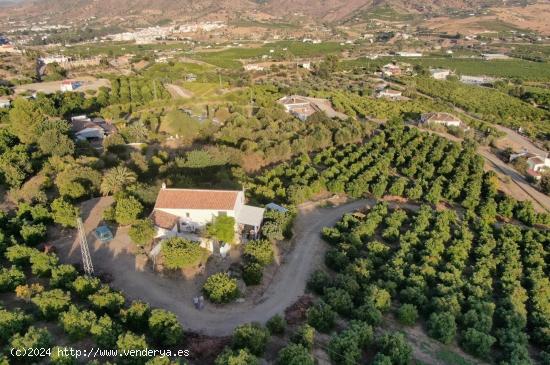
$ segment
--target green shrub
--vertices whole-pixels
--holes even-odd
[[[242,349],[234,351],[228,348],[227,348],[215,359],[215,365],[259,365],[260,363],[258,359],[246,349]]]
[[[205,260],[209,253],[206,249],[202,248],[199,243],[178,237],[173,237],[162,241],[161,251],[165,266],[169,269],[177,269],[195,267]]]
[[[0,268],[0,292],[13,291],[16,287],[25,283],[26,279],[24,272],[13,265],[10,269],[6,268]]]
[[[43,292],[38,294],[30,300],[37,306],[37,307],[42,316],[47,319],[53,319],[57,318],[59,314],[67,309],[71,301],[70,294],[59,289],[54,289],[52,290]]]
[[[51,273],[50,285],[55,288],[67,289],[71,288],[72,284],[77,277],[78,274],[76,270],[73,265],[63,264],[52,268]]]
[[[412,348],[407,342],[403,334],[399,333],[387,333],[380,337],[377,342],[377,345],[383,355],[385,355],[391,359],[392,364],[399,365],[406,365],[410,362],[412,355]]]
[[[118,337],[121,331],[120,327],[106,314],[101,317],[94,323],[91,325],[90,332],[94,340],[98,346],[105,348],[114,348]]]
[[[131,196],[122,196],[116,199],[116,204],[114,210],[114,218],[117,223],[121,225],[129,225],[135,223],[142,212],[143,208],[142,204],[135,198]]]
[[[243,252],[246,258],[263,266],[266,266],[272,263],[274,259],[273,248],[271,242],[264,240],[256,240],[250,241],[244,245]]]
[[[97,310],[101,312],[106,312],[110,314],[117,314],[125,303],[125,299],[123,295],[118,292],[112,290],[106,285],[99,290],[93,294],[89,295],[88,299],[89,299],[91,305]]]
[[[398,319],[402,324],[411,326],[415,324],[418,318],[418,312],[416,306],[415,306],[411,304],[403,304],[398,310],[397,315]]]
[[[50,347],[53,342],[52,337],[46,328],[38,328],[31,326],[24,335],[16,334],[13,336],[10,342],[10,347],[14,349],[19,350],[22,352],[30,348],[36,349],[40,349],[42,348],[46,349]],[[17,359],[25,363],[36,363],[38,357],[31,357],[25,356]]]
[[[237,285],[237,280],[231,277],[225,273],[219,273],[210,276],[206,281],[203,287],[203,291],[206,296],[210,300],[215,303],[227,303],[237,298],[239,294],[239,291]]]
[[[429,318],[427,323],[428,333],[430,336],[436,339],[445,344],[451,343],[454,338],[456,334],[456,325],[455,318],[452,314],[445,312],[440,313],[432,313]]]
[[[227,216],[216,216],[213,222],[207,226],[207,231],[210,236],[220,241],[225,242],[230,244],[234,242],[235,234],[235,218]]]
[[[28,265],[30,262],[30,258],[36,253],[40,252],[34,248],[22,245],[15,245],[8,247],[5,254],[6,258],[12,263],[18,265]]]
[[[34,275],[41,276],[46,276],[50,275],[52,269],[56,267],[58,263],[58,259],[55,255],[43,253],[34,253],[30,258],[31,270]]]
[[[148,321],[149,323],[149,329],[153,338],[164,346],[173,346],[179,343],[183,337],[183,330],[175,314],[166,310],[158,309],[153,309]]]
[[[329,305],[323,302],[320,302],[308,309],[307,314],[307,319],[309,324],[321,332],[329,332],[334,326],[336,318],[336,314]]]
[[[148,328],[148,323],[151,312],[150,306],[146,303],[141,301],[133,301],[131,305],[126,309],[121,310],[121,317],[124,324],[130,329],[138,332],[142,332]]]
[[[75,305],[71,305],[68,311],[61,313],[59,317],[61,326],[66,333],[67,333],[71,340],[76,341],[82,339],[88,335],[92,325],[96,320],[96,316],[94,312],[88,311],[80,311]]]
[[[81,298],[87,298],[89,295],[94,293],[99,290],[101,286],[101,282],[98,278],[85,276],[79,276],[72,282],[72,287],[75,293]]]
[[[62,198],[57,198],[51,203],[52,214],[54,222],[59,224],[65,227],[69,227],[73,228],[76,227],[76,221],[80,214],[80,209],[72,204],[66,200]]]
[[[144,220],[140,220],[132,225],[129,231],[129,235],[133,242],[138,246],[143,246],[151,242],[155,236],[156,232],[155,228],[151,220],[146,219]]]
[[[275,315],[267,321],[266,326],[269,330],[271,334],[281,335],[284,334],[287,325],[285,319],[280,315]]]
[[[0,340],[3,342],[7,341],[14,334],[22,332],[28,324],[32,322],[32,316],[25,314],[21,309],[16,309],[12,311],[5,310],[0,308]]]
[[[243,268],[243,272],[242,277],[247,286],[258,285],[261,283],[263,275],[263,267],[259,264],[255,262],[246,264]]]
[[[30,245],[36,245],[40,243],[45,240],[47,233],[47,229],[46,225],[42,223],[36,224],[24,224],[21,228],[19,233],[24,242]]]
[[[323,294],[325,287],[331,286],[331,279],[329,275],[324,271],[320,270],[315,270],[308,281],[307,286],[308,289],[313,291],[318,294]]]
[[[270,336],[269,332],[267,329],[256,323],[252,323],[239,326],[233,331],[232,345],[234,349],[248,349],[253,355],[261,356],[264,352]]]
[[[277,361],[277,365],[313,365],[315,364],[314,360],[312,356],[306,348],[299,344],[293,344],[291,343],[279,351]]]
[[[291,342],[301,345],[310,351],[313,349],[314,342],[315,338],[315,329],[311,326],[307,324],[304,324],[297,329],[295,333],[291,337]]]

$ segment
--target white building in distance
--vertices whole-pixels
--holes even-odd
[[[246,71],[263,71],[265,70],[264,66],[263,66],[256,64],[247,64],[243,66]]]
[[[400,99],[402,96],[402,92],[397,90],[388,89],[384,89],[377,92],[376,97],[379,98],[385,98],[389,99],[396,100]]]
[[[460,127],[464,123],[460,119],[453,115],[448,113],[442,112],[433,112],[429,113],[426,113],[422,115],[420,120],[421,124],[435,124],[444,125],[448,127]]]
[[[396,52],[396,55],[402,57],[422,57],[423,55],[422,53],[416,52]]]
[[[430,71],[429,71],[432,77],[437,80],[445,80],[450,74],[451,76],[451,71],[447,69],[443,69],[438,68],[434,69],[430,69]]]

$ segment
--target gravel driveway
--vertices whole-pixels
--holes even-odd
[[[202,311],[196,310],[192,303],[192,299],[199,291],[205,277],[189,280],[168,278],[152,272],[150,268],[136,261],[132,244],[127,237],[127,228],[120,228],[115,234],[115,239],[106,245],[96,240],[92,232],[100,222],[101,212],[113,202],[111,197],[91,199],[82,205],[83,218],[95,270],[109,272],[113,277],[112,286],[123,291],[129,299],[141,299],[156,307],[164,308],[176,313],[185,328],[204,334],[220,336],[229,335],[236,326],[248,322],[256,321],[264,323],[274,315],[281,314],[304,293],[306,283],[312,271],[321,266],[324,260],[324,254],[328,246],[321,239],[320,232],[323,227],[335,224],[344,213],[351,212],[367,205],[374,205],[376,200],[362,200],[349,202],[333,207],[321,207],[313,203],[307,203],[300,206],[294,229],[293,248],[286,256],[270,284],[261,296],[247,299],[243,302],[219,306],[208,303]],[[55,241],[61,261],[75,263],[80,262],[80,249],[73,230],[64,232],[63,237]],[[409,205],[413,209],[418,207]]]

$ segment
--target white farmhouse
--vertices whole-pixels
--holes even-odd
[[[280,104],[284,107],[286,112],[293,115],[302,121],[306,121],[308,117],[317,112],[324,112],[329,118],[338,118],[345,121],[348,117],[344,114],[336,111],[329,100],[325,99],[309,97],[297,95],[291,95],[283,97],[277,101]]]
[[[71,130],[77,140],[102,140],[108,135],[116,132],[116,127],[108,123],[104,120],[100,118],[96,118],[92,119],[83,114],[79,116],[75,116],[71,118]]]
[[[423,124],[439,124],[444,125],[448,127],[461,127],[462,123],[460,119],[451,114],[442,112],[433,112],[427,113],[422,115],[420,121]]]
[[[510,58],[510,57],[504,54],[496,53],[485,53],[481,55],[483,59],[488,61],[497,60],[505,60]]]
[[[11,105],[11,101],[8,99],[0,99],[0,109],[5,108],[9,108]]]
[[[396,100],[400,99],[402,96],[402,92],[400,91],[389,89],[385,89],[377,92],[376,97],[379,98],[385,98],[389,99]]]
[[[443,69],[437,68],[435,69],[430,69],[430,73],[433,78],[437,80],[443,80],[447,78],[451,73],[451,71],[447,69]]]
[[[527,174],[538,180],[541,178],[541,173],[545,171],[550,169],[550,159],[547,154],[542,155],[528,152],[525,150],[515,154],[511,154],[509,161],[511,162],[518,158],[523,157],[525,158],[528,166]]]
[[[422,57],[423,55],[422,53],[416,52],[396,52],[396,55],[402,57]]]
[[[312,66],[311,62],[301,62],[303,63],[299,63],[299,67],[300,67],[307,70],[312,70]]]
[[[262,66],[257,64],[247,64],[243,66],[246,71],[263,71],[266,69]]]
[[[62,64],[61,63],[69,62],[70,58],[66,56],[62,55],[50,55],[43,57],[39,58],[40,62],[46,65],[54,63]]]
[[[236,224],[235,230],[237,234],[251,232],[253,237],[257,237],[263,220],[264,209],[245,204],[244,191],[233,190],[176,189],[167,187],[164,183],[158,194],[151,218],[157,230],[156,238],[184,235],[198,231],[219,216],[225,216],[234,217]]]

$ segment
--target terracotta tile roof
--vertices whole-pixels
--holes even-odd
[[[223,210],[233,210],[236,204],[238,195],[241,191],[215,190],[181,189],[160,189],[154,208],[175,209],[200,209]]]
[[[534,177],[538,177],[536,178],[543,176],[538,172],[536,171],[531,169],[527,169],[527,174],[528,174]]]
[[[157,210],[155,210],[151,213],[150,217],[154,225],[162,228],[170,230],[174,228],[178,221],[178,217],[169,213]]]

